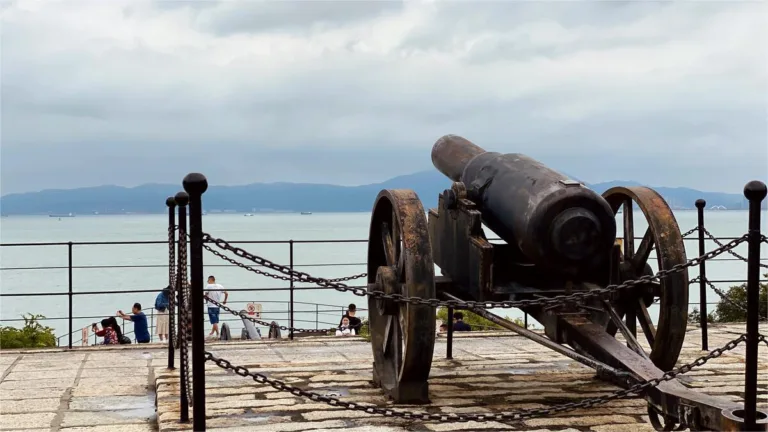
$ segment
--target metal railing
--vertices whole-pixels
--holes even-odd
[[[67,270],[67,290],[57,291],[9,292],[7,288],[0,291],[0,298],[48,296],[67,296],[67,316],[46,317],[40,321],[68,321],[68,331],[57,337],[57,345],[61,346],[61,341],[68,337],[67,346],[71,347],[82,343],[82,339],[75,339],[83,327],[76,327],[74,321],[102,319],[114,313],[76,315],[74,309],[74,299],[79,296],[159,293],[161,288],[118,290],[77,290],[74,281],[74,271],[114,269],[132,270],[151,269],[167,269],[168,263],[102,265],[74,264],[77,248],[92,246],[126,246],[145,245],[168,246],[168,241],[143,240],[139,241],[92,241],[0,243],[0,248],[37,248],[66,247],[67,265],[19,266],[0,267],[1,272]],[[312,286],[298,286],[294,283],[287,283],[286,286],[266,286],[226,287],[227,292],[235,293],[288,292],[289,298],[285,301],[264,300],[252,299],[256,303],[266,304],[281,303],[286,305],[288,309],[262,311],[263,319],[278,321],[281,315],[314,314],[314,320],[289,318],[292,328],[296,322],[309,323],[335,325],[339,324],[321,320],[321,315],[328,319],[332,313],[337,318],[343,315],[346,306],[294,301],[294,292],[301,291],[334,290],[333,288]],[[229,243],[245,245],[284,245],[288,250],[289,268],[294,269],[316,267],[320,268],[365,267],[365,262],[339,262],[299,263],[295,258],[297,248],[301,245],[350,244],[363,244],[368,242],[364,239],[293,240],[238,240]],[[705,231],[697,230],[690,236],[683,239],[687,242],[698,242],[701,249],[702,243],[731,241],[735,237],[706,237]],[[746,279],[731,278],[710,280],[706,278],[706,268],[703,262],[698,271],[709,283],[722,287],[746,283]],[[698,306],[700,311],[708,311],[707,306],[715,306],[721,302],[707,302],[707,290],[705,286],[699,290],[699,301],[689,302],[690,307]],[[701,313],[702,349],[707,349],[705,313]],[[154,341],[154,308],[145,308],[150,322],[151,337]],[[744,261],[734,257],[717,257],[709,262]],[[11,318],[2,316],[0,323],[24,322],[22,318]],[[211,264],[205,268],[233,267],[229,264]],[[296,306],[312,306],[316,310],[295,310]],[[231,304],[245,304],[249,301],[238,301]],[[704,208],[699,208],[701,222]],[[500,242],[499,238],[491,238],[491,242]],[[319,308],[334,308],[333,311],[326,311]],[[528,316],[523,317],[527,325]],[[162,282],[158,281],[156,286],[161,286]],[[227,321],[240,321],[235,318]],[[766,278],[759,282],[768,282]],[[760,261],[767,262],[768,258]],[[361,287],[365,285],[351,285]]]

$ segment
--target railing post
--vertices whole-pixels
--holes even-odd
[[[320,328],[319,327],[319,309],[318,304],[315,304],[316,310],[316,329]]]
[[[707,351],[708,347],[707,309],[707,295],[706,290],[707,286],[706,273],[706,260],[702,260],[699,265],[700,311],[700,321],[702,350]],[[707,202],[703,199],[699,199],[694,203],[697,209],[698,221],[698,245],[699,251],[698,256],[702,256],[706,254],[705,246],[704,217],[704,209]]]
[[[167,197],[166,204],[168,208],[168,236],[169,258],[169,303],[168,312],[169,328],[167,336],[168,340],[168,369],[175,370],[175,349],[174,345],[176,336],[173,331],[176,326],[175,305],[176,286],[175,282],[176,266],[175,259],[176,237],[176,227],[175,214],[176,202],[174,197]]]
[[[744,187],[744,195],[749,201],[748,261],[747,276],[747,309],[745,390],[744,407],[744,422],[745,430],[757,430],[757,401],[759,314],[760,268],[760,258],[761,236],[760,228],[761,206],[763,200],[768,192],[764,183],[757,181],[751,181]]]
[[[187,266],[186,256],[187,246],[187,209],[186,207],[189,202],[189,195],[185,192],[180,192],[175,195],[175,200],[178,210],[178,240],[177,269],[176,285],[178,297],[178,338],[180,350],[180,421],[185,423],[189,421],[189,406],[187,382],[185,378],[189,374],[188,365],[188,351],[185,347],[188,342],[188,327],[187,323],[188,315],[188,311],[184,306],[189,304],[185,294],[186,289],[183,275],[185,274]]]
[[[68,346],[69,349],[72,349],[73,345],[72,335],[73,333],[73,244],[70,240],[68,243],[68,325],[69,329]]]
[[[448,323],[447,324],[447,338],[446,355],[446,359],[452,359],[453,327],[453,321],[454,309],[450,307],[448,308],[447,319]]]
[[[527,312],[524,312],[524,325],[525,329],[528,329],[528,316]]]
[[[192,347],[193,414],[193,431],[206,431],[205,404],[205,343],[203,307],[204,302],[203,269],[203,240],[202,217],[202,196],[208,187],[207,180],[203,174],[197,173],[190,173],[183,179],[183,186],[190,198],[189,206],[190,246],[191,305],[192,309]]]
[[[294,242],[291,238],[289,241],[289,263],[291,271],[289,293],[290,291],[290,324],[289,339],[293,340],[294,336],[294,332],[293,328],[295,327],[294,322],[294,279],[293,275],[294,265]]]

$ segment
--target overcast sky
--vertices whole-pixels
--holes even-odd
[[[634,180],[650,184],[740,193],[746,180],[768,178],[768,2],[652,2],[384,1],[298,2],[220,1],[43,1],[0,1],[2,17],[1,76],[2,116],[1,193],[112,184],[131,186],[149,182],[178,183],[186,172],[203,171],[214,185],[280,181],[350,184],[370,183],[432,167],[430,153],[434,140],[447,133],[459,134],[492,151],[525,153],[585,181]]]

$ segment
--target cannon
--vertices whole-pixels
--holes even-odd
[[[380,191],[372,209],[367,258],[368,290],[424,299],[449,299],[480,302],[517,300],[522,310],[544,326],[543,336],[477,307],[468,309],[553,350],[595,369],[598,376],[625,388],[639,382],[655,379],[674,367],[686,336],[689,276],[685,268],[655,281],[645,282],[601,296],[585,296],[564,302],[546,300],[596,290],[655,273],[649,259],[654,249],[656,271],[668,271],[687,262],[682,236],[670,207],[658,193],[647,187],[614,187],[601,194],[525,155],[488,152],[460,136],[446,135],[432,146],[432,164],[454,183],[438,196],[438,207],[426,213],[415,191],[404,189]],[[373,382],[397,403],[429,403],[428,379],[434,350],[436,310],[431,304],[398,301],[396,297],[369,296],[369,320],[374,361]],[[649,417],[657,430],[675,423],[686,424],[693,430],[740,430],[739,404],[691,391],[675,379],[648,389],[643,396],[647,399]],[[621,212],[623,237],[617,239],[617,216]],[[654,322],[648,308],[658,302],[658,319]],[[637,323],[649,348],[647,352],[638,340]],[[498,236],[504,242],[490,242],[486,230]],[[635,209],[645,221],[636,224]],[[439,267],[441,275],[435,276],[435,266]]]

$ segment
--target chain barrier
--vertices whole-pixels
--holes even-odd
[[[768,345],[768,337],[764,336],[766,335],[759,334],[758,337],[758,341],[764,343],[767,347]]]
[[[182,391],[186,390],[188,404],[191,404],[193,400],[193,389],[191,383],[191,376],[189,356],[189,340],[191,336],[190,332],[191,322],[190,293],[187,275],[187,248],[186,233],[179,229],[179,256],[180,260],[178,270],[179,274],[177,278],[179,286],[179,291],[183,291],[183,301],[179,302],[180,327],[179,332],[180,361],[185,364],[180,374],[180,379],[186,384],[186,388],[182,386]]]
[[[722,247],[723,243],[713,235],[705,228],[702,228],[707,237],[720,247]],[[745,257],[733,251],[734,250],[729,250],[728,253],[737,258],[745,262],[748,262],[748,258]],[[764,268],[768,268],[768,264],[760,263],[758,265]],[[764,235],[761,236],[761,241],[766,241]]]
[[[289,281],[298,281],[290,276],[276,275],[239,262],[217,251],[203,242],[203,248],[220,258],[234,265],[257,274],[278,280]],[[367,276],[367,273],[362,273],[349,276],[332,279],[323,279],[329,282],[344,282],[362,278]]]
[[[224,310],[243,319],[249,320],[254,323],[269,327],[272,327],[272,324],[265,321],[262,321],[252,317],[248,316],[246,312],[242,311],[237,312],[227,306],[212,299],[205,295],[205,299],[211,303]],[[292,331],[295,333],[322,333],[324,334],[335,329],[303,329],[284,326],[277,326],[284,331]]]
[[[292,275],[297,282],[312,283],[321,286],[335,289],[341,292],[348,292],[361,297],[368,296],[378,299],[435,307],[463,308],[467,309],[480,308],[519,308],[533,306],[547,306],[579,301],[596,297],[607,297],[618,291],[638,286],[682,271],[687,268],[697,266],[702,262],[713,258],[731,250],[747,240],[747,235],[735,239],[724,245],[701,256],[658,272],[654,275],[646,275],[634,280],[587,291],[581,291],[568,295],[562,295],[525,300],[503,301],[492,301],[478,302],[474,301],[427,299],[416,297],[410,297],[400,294],[387,294],[381,291],[370,291],[366,288],[352,287],[340,282],[314,277],[304,272],[293,270],[284,265],[277,264],[265,258],[253,255],[241,248],[233,246],[224,240],[204,233],[203,242],[212,243],[217,247],[233,253],[239,257],[243,258],[286,275]]]
[[[343,401],[339,399],[304,390],[279,380],[270,378],[263,374],[251,371],[245,366],[233,366],[231,362],[225,359],[217,357],[211,352],[205,351],[205,361],[211,361],[221,368],[232,372],[243,377],[251,377],[256,383],[267,384],[279,391],[288,392],[296,396],[308,398],[313,401],[320,402],[354,411],[361,411],[366,413],[408,419],[416,419],[439,422],[498,421],[517,421],[549,416],[553,414],[597,406],[611,401],[633,397],[664,382],[669,381],[698,367],[734,348],[746,340],[746,335],[743,334],[737,338],[697,359],[663,374],[660,378],[640,382],[626,389],[614,392],[602,397],[595,397],[547,408],[524,409],[512,412],[493,414],[485,413],[453,414],[442,414],[422,413],[363,405],[353,402]]]
[[[687,231],[681,235],[682,238],[686,238],[687,237],[693,233],[698,231],[699,227],[697,226],[696,226],[691,229]]]
[[[175,225],[176,226],[169,226],[168,230],[169,262],[169,292],[168,321],[168,343],[172,345],[173,343],[174,335],[176,335],[175,302],[176,290],[176,279],[177,275],[175,270],[176,266],[176,259],[175,252],[176,250],[175,233],[179,226]]]
[[[729,297],[729,295],[724,292],[717,287],[711,282],[705,278],[705,284],[708,286],[724,301],[744,312],[748,311],[747,310],[746,306],[737,301]],[[698,276],[690,281],[690,284],[698,283],[702,277]]]

